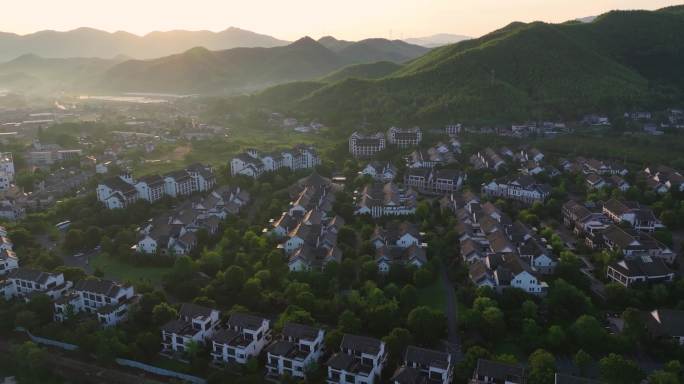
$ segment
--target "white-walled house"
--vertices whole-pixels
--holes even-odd
[[[168,353],[182,353],[186,352],[189,345],[192,342],[204,344],[208,338],[212,336],[217,329],[220,319],[220,314],[218,310],[208,308],[194,304],[185,303],[180,307],[178,319],[170,321],[161,327],[162,341],[162,351]]]
[[[267,374],[274,377],[287,376],[298,378],[304,378],[307,368],[318,361],[322,354],[325,333],[323,329],[301,324],[293,323],[289,323],[284,326],[279,339],[266,348],[266,362]]]
[[[13,298],[18,298],[26,301],[30,301],[31,296],[37,294],[45,294],[53,300],[60,298],[73,284],[69,281],[65,281],[62,273],[52,273],[40,271],[28,268],[19,267],[10,271],[6,276],[5,280],[0,282],[0,288],[5,299],[9,300]]]
[[[396,384],[432,383],[436,384],[451,384],[453,377],[453,364],[451,356],[449,353],[413,346],[408,346],[404,355],[403,365],[397,370],[391,379],[391,383]]]
[[[82,312],[88,313],[96,315],[99,323],[106,327],[115,325],[127,318],[129,308],[136,298],[133,286],[129,285],[124,285],[113,281],[100,279],[86,279],[76,283],[70,295],[66,295],[56,301],[54,305],[54,317],[56,321],[63,321],[67,319],[70,314],[76,314]]]
[[[218,330],[211,338],[211,356],[214,361],[220,363],[231,363],[246,364],[250,358],[257,357],[265,346],[270,337],[270,321],[262,317],[239,313],[234,313],[229,318],[224,329]]]
[[[372,157],[377,153],[385,149],[386,145],[385,135],[381,132],[369,135],[366,135],[355,131],[349,138],[349,151],[354,157],[359,158]]]
[[[0,276],[6,275],[11,271],[18,268],[19,264],[18,259],[15,253],[11,250],[4,249],[0,251]]]
[[[395,178],[397,174],[397,170],[395,166],[390,162],[382,162],[374,161],[367,164],[360,172],[361,175],[369,176],[377,181],[390,182]]]
[[[96,190],[97,200],[103,203],[108,209],[120,209],[128,206],[138,200],[138,191],[133,184],[131,179],[120,176],[116,176],[105,180],[100,183]]]
[[[355,335],[345,334],[341,342],[340,351],[332,355],[326,364],[328,367],[328,374],[325,382],[332,384],[374,384],[380,377],[382,371],[387,359],[387,352],[385,348],[385,343],[380,340],[373,338]]]

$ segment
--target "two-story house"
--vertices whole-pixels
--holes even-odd
[[[135,185],[136,191],[137,189],[138,197],[152,203],[157,201],[164,197],[165,193],[165,180],[161,176],[157,175],[151,175],[140,178]]]
[[[0,251],[0,276],[6,275],[11,271],[19,267],[18,259],[15,253],[11,250],[4,249]]]
[[[165,193],[172,197],[189,196],[193,191],[193,186],[194,182],[189,172],[183,170],[179,170],[168,173],[164,177],[165,187]]]

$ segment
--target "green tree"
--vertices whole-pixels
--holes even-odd
[[[600,323],[596,318],[588,315],[583,315],[574,322],[571,328],[572,335],[581,348],[593,352],[601,352],[605,347],[605,343],[607,335]]]
[[[389,354],[391,359],[395,361],[402,361],[402,354],[406,347],[412,343],[412,335],[407,329],[403,328],[394,328],[389,334],[382,339],[386,343]]]
[[[593,357],[584,351],[585,350],[579,349],[573,358],[573,364],[577,367],[579,371],[582,376],[586,376],[589,369],[593,361]]]
[[[443,312],[424,306],[418,306],[409,313],[407,320],[407,324],[409,329],[416,339],[424,342],[427,344],[432,344],[445,334],[446,326],[445,316],[444,316]]]
[[[550,353],[542,349],[538,349],[531,354],[529,358],[529,384],[553,384],[556,370],[556,362],[554,356]]]
[[[168,303],[163,302],[158,304],[153,308],[152,313],[153,320],[155,324],[160,325],[167,323],[167,322],[177,318],[178,314],[175,308],[171,307]]]
[[[355,333],[360,331],[362,323],[360,319],[350,310],[345,310],[340,316],[338,321],[338,325],[340,329],[344,332],[349,333]]]
[[[642,380],[644,376],[637,364],[633,361],[625,359],[623,356],[612,353],[598,361],[599,365],[601,378],[606,384],[638,384]]]

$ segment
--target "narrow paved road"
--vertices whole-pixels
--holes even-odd
[[[440,269],[440,277],[446,293],[446,313],[448,325],[448,347],[449,351],[454,357],[455,361],[460,361],[462,356],[460,341],[458,335],[458,330],[457,326],[458,322],[458,311],[455,290],[453,284],[449,281],[446,268],[442,265]]]

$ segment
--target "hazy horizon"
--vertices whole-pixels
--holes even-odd
[[[373,2],[350,0],[343,5],[335,6],[312,0],[297,0],[286,3],[264,0],[242,1],[196,0],[190,4],[169,3],[161,0],[148,0],[144,2],[125,0],[104,3],[87,0],[68,0],[45,3],[39,0],[25,0],[5,8],[0,16],[0,31],[24,35],[45,30],[65,31],[86,27],[112,32],[123,31],[141,36],[154,31],[189,30],[207,30],[217,32],[233,27],[292,41],[307,35],[317,39],[328,34],[340,39],[357,40],[370,37],[381,37],[399,39],[446,33],[477,37],[515,21],[542,21],[556,23],[583,17],[593,16],[615,9],[654,9],[681,4],[681,1],[657,0],[578,0],[570,4],[563,0],[519,0],[512,4],[494,0],[467,1],[449,0],[426,0],[422,2],[407,0],[377,0]]]

